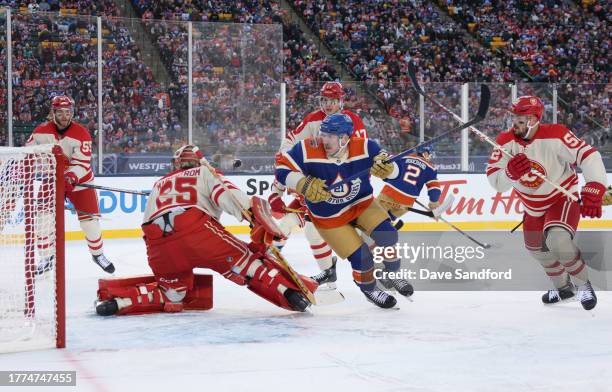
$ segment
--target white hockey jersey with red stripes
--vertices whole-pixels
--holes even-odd
[[[224,179],[225,189],[220,182],[205,165],[194,168],[176,170],[170,173],[156,181],[146,203],[143,222],[147,223],[161,215],[174,209],[185,209],[195,207],[218,220],[223,211],[229,213],[241,222],[242,218],[242,209],[248,209],[250,205],[249,197],[228,180]],[[233,196],[227,193],[232,192]]]
[[[292,132],[288,132],[285,138],[281,143],[280,152],[285,152],[292,148],[297,143],[310,137],[317,137],[319,134],[321,124],[327,116],[323,110],[318,110],[308,114],[304,119]],[[350,117],[353,123],[353,132],[351,137],[366,138],[369,136],[362,120],[357,114],[347,109],[343,109],[340,113],[347,115]]]
[[[36,127],[25,145],[56,144],[60,146],[65,157],[65,172],[71,172],[75,174],[78,179],[78,183],[86,183],[92,181],[94,177],[91,166],[92,144],[92,140],[89,131],[82,125],[72,121],[68,128],[60,135],[54,122],[50,121]]]
[[[559,124],[541,124],[532,139],[527,141],[515,136],[511,129],[498,135],[496,140],[499,145],[514,155],[521,153],[525,153],[531,162],[532,171],[537,171],[543,174],[550,180],[574,194],[578,195],[577,185],[578,179],[575,167],[581,167],[586,182],[595,181],[607,186],[607,176],[600,153],[594,148],[574,135],[568,128]],[[514,187],[522,201],[527,213],[533,216],[540,216],[563,195],[560,191],[533,174],[527,173],[517,181],[512,181],[506,174],[506,168],[509,158],[498,149],[494,149],[489,160],[486,172],[490,184],[499,192],[504,192]]]

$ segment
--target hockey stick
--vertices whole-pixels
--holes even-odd
[[[106,221],[110,219],[105,218],[100,215],[98,215],[82,211],[77,209],[73,207],[70,207],[65,205],[64,208],[64,209],[78,214],[87,216],[94,219],[104,220]]]
[[[267,248],[271,251],[279,265],[285,270],[291,279],[297,286],[300,290],[307,298],[311,304],[316,305],[316,300],[313,294],[305,285],[301,280],[298,275],[288,263],[284,257],[280,253],[276,247],[271,246]],[[242,207],[242,205],[233,193],[229,190],[222,177],[208,162],[202,162],[208,168],[211,173],[220,183],[225,192],[227,192],[235,205],[241,209],[242,214],[250,224],[254,224],[254,220],[250,211]]]
[[[481,94],[479,106],[477,114],[470,120],[439,135],[395,155],[390,157],[383,162],[387,163],[391,163],[413,152],[422,147],[430,145],[452,134],[469,127],[483,120],[486,116],[490,102],[490,90],[486,85],[482,84],[481,87]],[[367,169],[350,176],[340,181],[330,185],[330,189],[337,189],[355,179],[368,173],[370,169]]]
[[[452,116],[458,121],[463,122],[462,118],[449,109],[434,98],[426,93],[419,84],[416,75],[416,66],[411,62],[409,62],[408,69],[408,75],[417,93],[437,106]],[[484,133],[471,125],[467,128],[474,133],[481,139],[500,151],[508,157],[512,158],[515,156],[502,147]],[[580,199],[559,185],[550,180],[542,173],[532,170],[530,173],[538,177],[565,195],[573,201],[580,203]]]
[[[520,228],[521,224],[522,226],[524,222],[524,218],[509,232],[513,233],[519,228]]]
[[[83,187],[102,190],[106,190],[116,192],[132,194],[148,196],[152,192],[148,191],[140,191],[125,189],[109,187],[93,184],[89,184],[85,183],[83,184],[78,184],[74,186],[79,187]]]
[[[491,245],[487,243],[481,242],[477,240],[450,222],[445,219],[441,216],[438,216],[437,220],[438,219],[445,223],[456,231],[472,241],[485,249],[487,249],[491,248]],[[417,200],[414,201],[419,205],[424,208],[428,208],[426,206]]]

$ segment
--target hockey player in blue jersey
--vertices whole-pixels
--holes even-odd
[[[377,198],[381,206],[389,211],[393,217],[398,218],[402,216],[412,205],[421,192],[422,188],[426,185],[430,202],[428,207],[432,210],[436,208],[440,205],[439,201],[441,194],[440,185],[437,176],[437,171],[432,162],[433,152],[433,148],[430,144],[425,146],[418,147],[415,154],[407,156],[397,160],[394,164],[393,172],[384,180],[385,184],[381,192]]]
[[[429,207],[432,211],[440,205],[439,201],[441,194],[440,186],[437,177],[437,171],[431,161],[433,154],[433,149],[430,145],[417,148],[416,153],[399,159],[393,163],[393,169],[390,175],[383,180],[385,184],[376,200],[388,213],[392,219],[399,218],[406,213],[420,194],[423,187],[427,186],[429,199]],[[401,266],[401,259],[397,257],[388,257],[383,260],[384,270],[392,272],[398,271]],[[394,287],[392,280],[383,275],[378,281],[387,289]],[[403,295],[408,296],[413,295],[413,287],[406,281],[403,286]],[[373,241],[366,237],[365,241],[373,248]]]
[[[368,139],[350,138],[353,128],[351,118],[343,114],[329,115],[322,123],[319,137],[302,140],[278,158],[275,175],[277,180],[282,184],[304,196],[311,220],[323,238],[340,258],[348,259],[353,269],[353,279],[369,301],[382,308],[390,308],[396,305],[396,298],[375,287],[373,255],[358,233],[357,228],[369,235],[375,242],[377,246],[393,246],[397,241],[397,231],[393,226],[386,211],[375,201],[370,180],[370,174],[384,179],[393,172],[394,164],[384,162],[388,156],[375,141]],[[333,188],[334,183],[365,170],[365,174],[338,189]],[[391,282],[398,292],[402,293],[405,280],[395,279]]]

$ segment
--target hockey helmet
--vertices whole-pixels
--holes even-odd
[[[351,119],[348,115],[340,113],[336,113],[326,117],[321,124],[320,131],[322,133],[332,134],[337,135],[340,139],[344,135],[350,136],[353,131],[353,123]]]
[[[52,110],[61,109],[69,109],[73,111],[74,111],[74,101],[69,97],[65,95],[57,95],[59,96],[54,96],[51,101],[51,106]]]
[[[544,106],[542,102],[538,97],[529,95],[519,97],[512,103],[511,112],[515,115],[535,115],[540,122],[544,111]]]
[[[198,147],[194,145],[185,145],[176,150],[173,156],[172,162],[174,169],[185,169],[190,168],[197,167],[201,165],[201,160],[205,158]]]
[[[416,151],[417,155],[422,156],[426,153],[428,153],[431,157],[434,153],[434,149],[432,145],[430,144],[426,145],[416,147]]]
[[[341,99],[346,95],[340,82],[325,82],[320,91],[320,96],[333,99]]]

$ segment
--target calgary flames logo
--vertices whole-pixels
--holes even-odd
[[[530,172],[522,176],[519,180],[520,184],[528,188],[535,189],[539,188],[543,182],[543,179]],[[546,176],[546,172],[543,166],[539,163],[535,161],[530,160],[532,171],[536,171]]]

